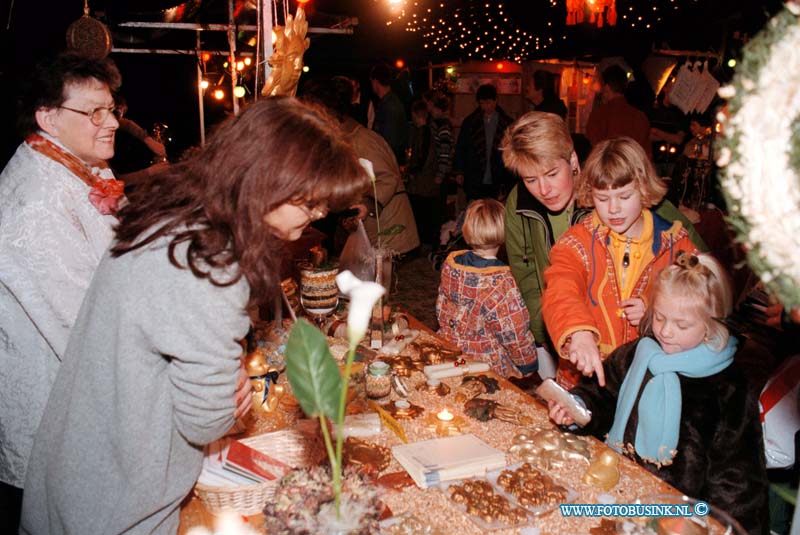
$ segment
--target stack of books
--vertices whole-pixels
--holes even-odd
[[[246,485],[279,479],[291,469],[288,465],[238,440],[225,438],[207,446],[199,482],[211,486],[229,486]]]
[[[429,488],[445,482],[483,475],[488,471],[507,466],[505,453],[490,446],[472,434],[465,434],[397,446],[392,449],[392,454],[421,488]]]

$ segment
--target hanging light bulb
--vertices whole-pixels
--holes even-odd
[[[225,92],[221,89],[216,89],[213,94],[214,98],[217,100],[222,100],[225,96]]]

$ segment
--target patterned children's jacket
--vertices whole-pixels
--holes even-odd
[[[519,290],[508,266],[475,267],[463,265],[458,260],[469,251],[457,251],[450,254],[443,265],[436,308],[439,325],[438,334],[459,347],[465,355],[488,363],[494,371],[505,377],[521,375],[517,366],[529,366],[537,361],[534,339],[529,329],[529,315]]]

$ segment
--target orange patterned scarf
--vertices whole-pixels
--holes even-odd
[[[120,200],[124,194],[124,182],[116,179],[105,179],[92,173],[90,168],[80,159],[38,134],[32,134],[25,141],[31,148],[54,161],[59,163],[68,169],[73,174],[91,188],[88,197],[90,202],[103,215],[115,214],[118,209]]]

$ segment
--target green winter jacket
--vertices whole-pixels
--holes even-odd
[[[549,255],[551,247],[560,236],[553,236],[553,232],[547,216],[546,208],[523,186],[518,183],[513,187],[506,200],[506,248],[509,264],[519,287],[529,312],[531,322],[530,327],[537,343],[550,345],[541,310],[541,298],[544,287],[543,272],[549,265]],[[668,200],[664,200],[655,207],[655,212],[668,221],[680,220],[689,233],[689,237],[699,250],[708,251],[707,246],[688,219]],[[592,210],[576,207],[572,215],[570,225],[574,225]]]

